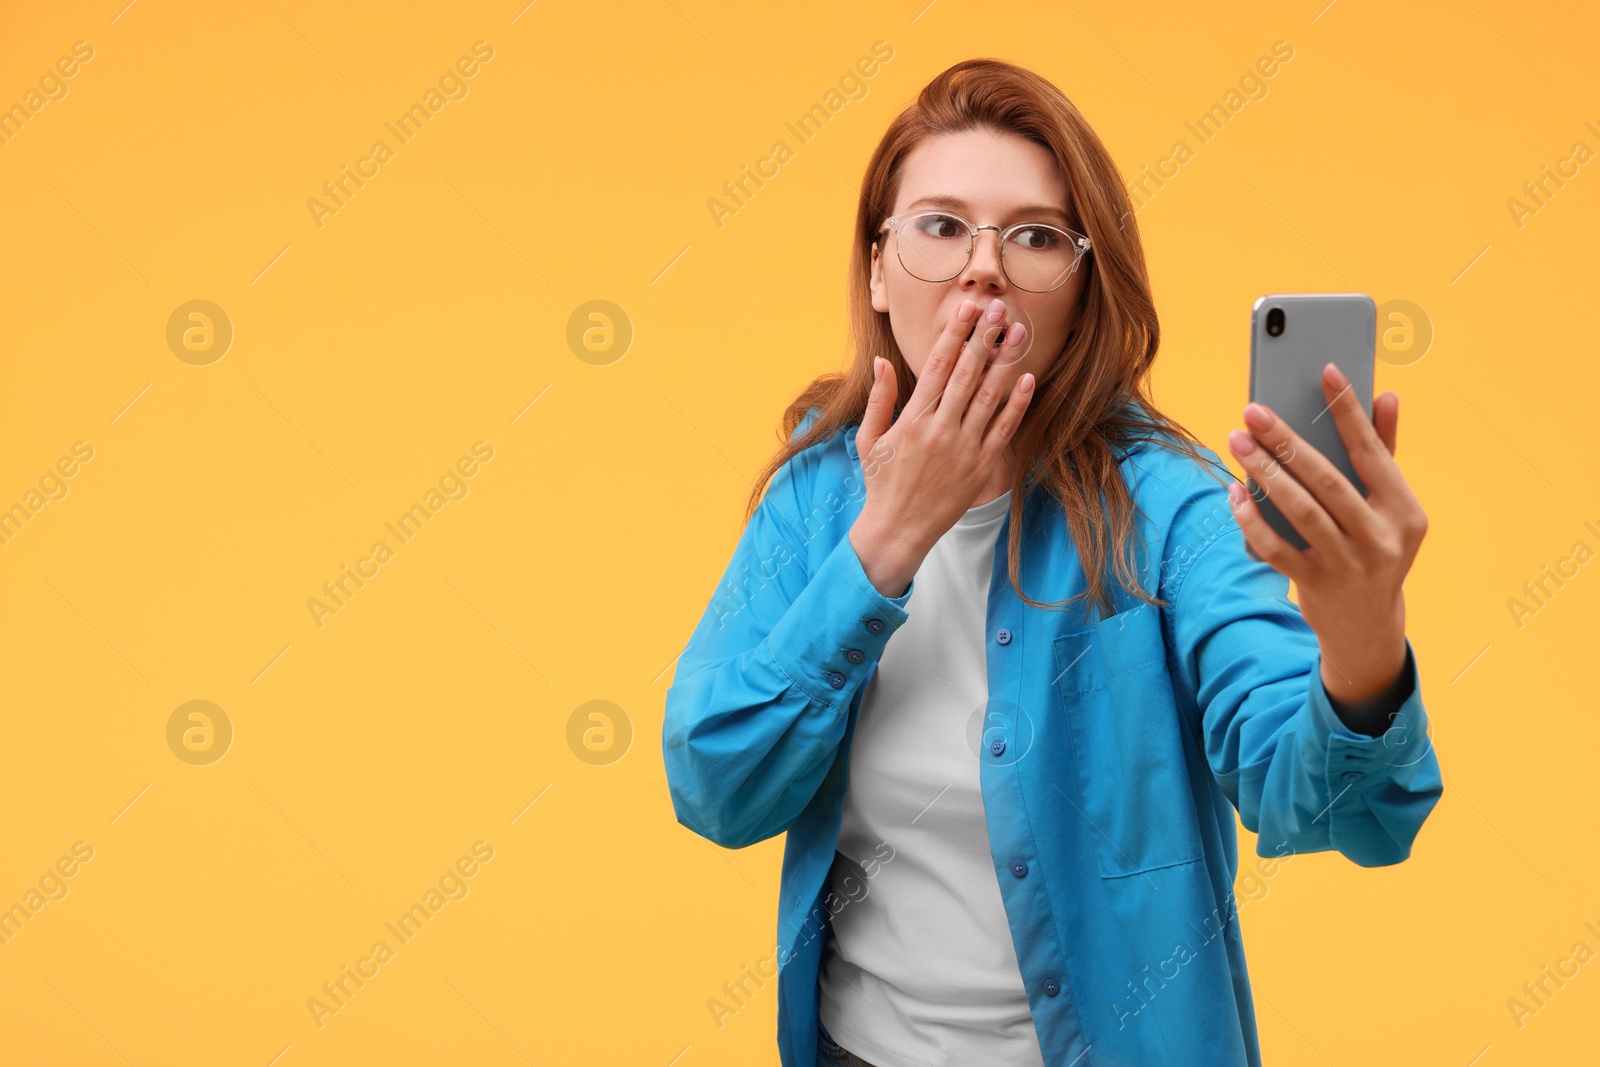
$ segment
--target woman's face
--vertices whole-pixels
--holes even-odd
[[[919,377],[934,342],[964,300],[972,299],[983,314],[996,297],[1007,306],[1007,323],[1019,321],[1030,327],[1023,356],[1004,384],[1008,386],[1026,371],[1039,380],[1064,347],[1088,271],[1082,259],[1066,283],[1052,292],[1036,293],[1014,288],[1001,271],[998,232],[980,230],[967,269],[948,281],[931,283],[909,274],[895,253],[894,235],[886,228],[872,247],[870,289],[874,310],[889,313],[892,334],[913,374]],[[1082,232],[1076,219],[1041,212],[1041,206],[1068,212],[1066,184],[1051,152],[1016,134],[977,129],[927,138],[907,155],[892,216],[897,219],[935,209],[950,209],[979,226],[990,224],[1004,228],[1017,222],[1038,221]],[[927,198],[949,198],[929,203]]]

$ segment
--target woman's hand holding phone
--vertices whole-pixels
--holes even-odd
[[[899,387],[887,360],[877,360],[875,380],[856,440],[868,497],[849,535],[869,579],[884,596],[902,596],[932,546],[971,507],[1009,446],[1032,397],[1034,375],[1018,372],[1026,327],[1017,322],[1005,329],[1005,304],[997,298],[984,310],[968,299],[957,309],[935,343],[898,420],[892,417]]]
[[[1367,494],[1365,499],[1333,463],[1265,405],[1253,402],[1243,412],[1249,431],[1235,430],[1228,437],[1231,452],[1275,498],[1278,507],[1309,545],[1300,551],[1270,527],[1253,497],[1235,482],[1228,487],[1232,507],[1246,540],[1260,558],[1297,584],[1301,614],[1318,636],[1323,684],[1331,699],[1354,705],[1392,687],[1406,664],[1403,584],[1428,527],[1428,518],[1395,462],[1399,396],[1388,392],[1374,400],[1371,421],[1336,364],[1323,367],[1322,387],[1341,439]],[[1380,734],[1388,723],[1375,722],[1368,733]]]

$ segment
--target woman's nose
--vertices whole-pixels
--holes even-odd
[[[1000,256],[999,234],[991,230],[985,229],[980,231],[974,242],[974,248],[968,265],[967,274],[977,281],[993,285],[997,284],[1002,286],[1006,283]]]

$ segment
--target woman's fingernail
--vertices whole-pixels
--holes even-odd
[[[1256,443],[1252,436],[1236,429],[1231,431],[1228,438],[1230,445],[1238,455],[1249,455],[1256,447]]]
[[[1348,384],[1348,380],[1336,364],[1330,362],[1324,367],[1324,372],[1335,387],[1342,388]]]
[[[1239,483],[1233,482],[1228,485],[1227,491],[1231,506],[1236,510],[1243,504],[1245,497],[1245,491]]]
[[[968,299],[963,301],[958,311],[958,318],[964,322],[969,322],[973,320],[976,312],[976,305],[972,300]]]
[[[991,303],[988,312],[988,319],[992,322],[997,322],[1001,321],[1004,315],[1004,304],[999,298],[995,298]]]
[[[1253,430],[1257,432],[1262,432],[1270,428],[1273,422],[1272,416],[1266,408],[1256,403],[1250,403],[1243,410],[1243,418],[1246,424]]]

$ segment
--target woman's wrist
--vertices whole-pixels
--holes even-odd
[[[1399,667],[1387,683],[1376,689],[1370,685],[1353,689],[1347,679],[1340,679],[1344,684],[1329,685],[1326,668],[1321,672],[1324,691],[1336,715],[1353,731],[1376,737],[1386,731],[1394,715],[1415,687],[1415,668],[1409,648],[1402,635]]]
[[[894,598],[904,595],[927,553],[927,548],[919,549],[913,544],[908,544],[902,532],[880,521],[877,516],[864,509],[852,526],[848,536],[866,575],[875,588],[885,597]]]

